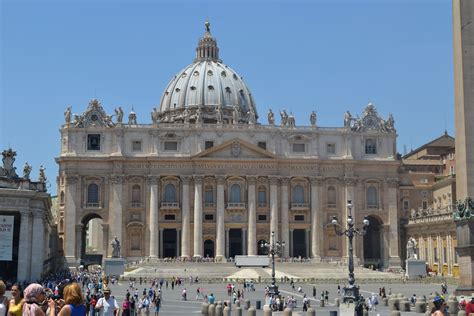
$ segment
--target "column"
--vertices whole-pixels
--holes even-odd
[[[224,193],[224,185],[226,180],[226,176],[216,176],[217,182],[217,193],[216,216],[216,259],[221,260],[225,258],[227,253],[226,249],[225,222],[225,216]]]
[[[76,245],[78,245],[76,248],[76,258],[78,258],[78,259],[82,257],[82,255],[81,251],[84,251],[84,255],[87,247],[86,240],[86,234],[84,225],[81,223],[75,225],[75,227]],[[81,248],[80,244],[81,245],[83,246]]]
[[[181,237],[181,230],[179,228],[176,230],[177,236],[177,240],[176,257],[178,258],[180,257],[180,253]]]
[[[122,154],[122,150],[123,144],[122,146],[123,140],[123,136],[124,132],[123,132],[122,128],[118,129],[117,129],[115,134],[116,140],[116,152],[112,155],[115,156],[121,156]]]
[[[357,179],[350,177],[345,177],[343,182],[344,184],[344,190],[345,194],[344,195],[345,199],[342,204],[344,217],[342,220],[343,226],[345,228],[347,228],[347,219],[349,215],[349,209],[347,206],[349,200],[353,201],[352,202],[352,209],[351,211],[353,220],[356,221],[356,209],[354,189],[356,184]],[[349,239],[344,237],[343,257],[348,258]],[[356,241],[357,235],[353,240],[353,245],[354,265],[356,265],[357,259],[356,245]]]
[[[201,258],[203,251],[202,228],[202,185],[203,177],[201,176],[195,175],[194,178],[195,191],[194,198],[194,255],[193,257],[197,258]]]
[[[278,240],[278,177],[276,176],[271,176],[269,177],[270,183],[270,234],[269,239],[272,239],[271,238],[271,232],[274,231],[276,240]],[[271,244],[274,240],[269,240]]]
[[[159,257],[162,258],[163,258],[163,228],[160,228],[159,231]]]
[[[242,228],[242,255],[246,255],[247,253],[246,241],[247,237],[247,230],[244,228]]]
[[[229,250],[229,229],[227,228],[225,228],[225,249],[226,253],[225,254],[226,258],[228,258],[230,253]]]
[[[109,226],[111,233],[111,239],[117,236],[119,241],[123,245],[122,230],[122,220],[123,208],[122,204],[123,200],[123,185],[124,175],[115,174],[111,176],[111,203],[109,203]],[[122,246],[121,255],[124,256],[124,251]],[[111,257],[111,252],[109,252],[107,257]]]
[[[289,244],[285,247],[288,248],[290,257],[294,257],[293,240],[294,229],[289,229],[290,234],[289,235]]]
[[[399,238],[398,231],[399,233],[398,210],[397,198],[398,184],[398,179],[395,178],[391,179],[387,179],[388,189],[388,194],[387,198],[390,228],[389,233],[389,268],[399,269],[401,266],[401,260],[400,260],[398,244]]]
[[[324,234],[323,219],[324,221],[322,209],[319,206],[320,199],[319,198],[320,185],[322,180],[320,177],[310,177],[311,189],[311,257],[316,261],[321,261],[322,247],[322,238]]]
[[[310,229],[305,229],[305,236],[306,252],[306,257],[310,257]]]
[[[32,216],[30,211],[21,211],[19,245],[18,264],[17,277],[20,282],[25,280],[30,281],[31,269],[32,258],[31,257],[31,246],[32,244],[31,240],[32,222]]]
[[[109,247],[109,225],[105,223],[102,224],[102,229],[103,237],[102,242],[103,254],[104,258],[107,256]]]
[[[257,248],[256,250],[257,245],[256,236],[256,187],[255,189],[256,181],[256,176],[247,176],[248,190],[248,238],[247,243],[248,251],[248,255],[252,256],[257,255]]]
[[[67,262],[70,267],[74,267],[77,265],[76,248],[76,233],[75,229],[76,221],[76,205],[77,203],[76,198],[77,184],[79,180],[79,177],[75,175],[67,175],[66,178],[66,191],[65,202],[66,204],[64,218],[65,216],[64,229],[64,250]],[[31,230],[31,227],[27,228]]]
[[[181,247],[181,256],[184,258],[189,258],[190,256],[189,246],[190,241],[190,237],[189,233],[190,229],[190,202],[189,185],[191,180],[191,176],[182,176],[181,179],[183,184],[182,197],[182,224]]]
[[[289,187],[290,177],[281,177],[281,241],[285,242],[286,246],[289,242]],[[283,247],[283,257],[289,257],[289,251],[288,247]],[[278,219],[277,221],[277,227],[278,225]]]
[[[159,253],[158,244],[158,238],[159,216],[159,187],[158,189],[159,181],[159,176],[149,176],[148,179],[150,187],[150,210],[149,208],[150,232],[149,255],[152,258],[157,258]]]

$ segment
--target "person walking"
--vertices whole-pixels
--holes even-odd
[[[119,311],[119,307],[117,302],[115,298],[111,297],[111,290],[108,288],[104,288],[103,292],[104,296],[104,297],[99,298],[99,299],[96,304],[95,309],[99,311],[99,316],[118,316]]]
[[[80,285],[77,283],[72,283],[67,285],[64,289],[63,294],[65,305],[61,309],[58,316],[86,316],[86,308],[84,304],[84,300],[81,289]]]
[[[11,292],[12,298],[9,303],[8,312],[8,316],[21,316],[22,314],[23,301],[23,297],[21,288],[19,284],[13,284],[11,288]]]

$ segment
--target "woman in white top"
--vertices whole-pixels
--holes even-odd
[[[9,301],[8,299],[5,295],[6,290],[6,286],[4,282],[0,280],[0,316],[6,316],[7,314],[9,303],[8,305]]]

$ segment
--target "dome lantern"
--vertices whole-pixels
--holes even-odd
[[[210,22],[206,19],[205,26],[205,32],[203,37],[199,39],[198,46],[196,49],[196,56],[195,61],[209,60],[214,61],[219,61],[219,48],[217,47],[217,43],[216,39],[212,37],[210,30]]]

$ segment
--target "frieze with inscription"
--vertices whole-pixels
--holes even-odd
[[[20,198],[14,198],[4,197],[0,197],[0,205],[13,206],[27,206],[29,205],[29,201],[28,199]]]

